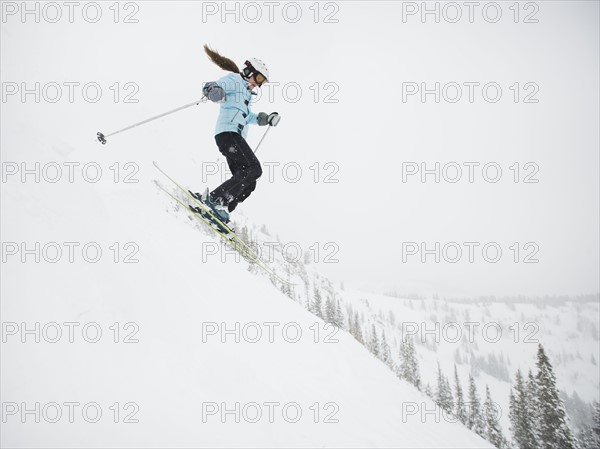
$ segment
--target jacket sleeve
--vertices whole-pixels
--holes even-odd
[[[258,115],[255,113],[251,111],[249,111],[249,114],[247,119],[247,123],[250,124],[258,124]]]

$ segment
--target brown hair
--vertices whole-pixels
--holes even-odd
[[[236,63],[230,59],[225,57],[221,55],[216,51],[211,49],[206,43],[203,48],[211,61],[222,69],[228,71],[236,73],[241,73]]]

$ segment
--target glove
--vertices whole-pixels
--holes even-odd
[[[265,112],[261,112],[257,114],[257,122],[259,126],[264,126],[268,124],[268,114],[264,113]]]
[[[267,118],[267,121],[269,125],[273,126],[277,126],[280,120],[280,115],[276,112],[272,112],[274,113],[269,114]]]
[[[204,86],[202,91],[204,96],[205,96],[211,101],[219,103],[225,101],[225,92],[217,83],[213,82],[207,82]]]
[[[272,114],[267,114],[263,112],[261,112],[257,114],[257,122],[259,126],[264,126],[266,125],[275,126],[279,123],[280,119],[280,115],[276,112],[270,113]]]

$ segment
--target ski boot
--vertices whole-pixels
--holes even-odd
[[[213,218],[213,217],[200,207],[190,205],[190,209],[196,213],[198,213],[207,219],[221,231],[227,233],[235,231],[227,225],[230,221],[229,213],[227,207],[222,205],[218,201],[214,201],[210,198],[209,189],[207,188],[202,194],[189,191],[190,194],[209,208],[214,216],[218,218],[225,226],[223,226]]]

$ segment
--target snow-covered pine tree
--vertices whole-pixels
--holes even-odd
[[[409,366],[407,362],[406,353],[406,342],[404,338],[401,338],[399,349],[399,363],[397,367],[396,373],[399,378],[409,381]]]
[[[539,410],[539,439],[541,449],[575,449],[574,441],[568,424],[563,402],[560,398],[556,385],[556,380],[552,366],[544,350],[543,346],[539,343],[536,364],[537,368],[536,379],[537,395]]]
[[[592,405],[592,426],[585,425],[578,433],[578,440],[580,449],[596,449],[600,448],[600,404],[595,400]]]
[[[356,339],[359,343],[364,344],[364,339],[362,331],[362,329],[359,317],[358,312],[355,312],[354,321],[354,325],[355,335],[354,335]]]
[[[539,431],[540,427],[539,420],[539,401],[537,391],[537,381],[531,369],[529,368],[526,385],[526,396],[528,400],[527,407],[526,406],[527,413],[530,418],[532,425],[531,429],[536,443],[536,447],[540,448],[540,440]]]
[[[305,266],[309,265],[312,261],[312,255],[311,251],[308,251],[308,250],[304,252],[303,259],[303,263]]]
[[[312,304],[313,310],[312,312],[319,317],[319,318],[324,319],[322,307],[322,301],[321,294],[318,287],[315,284],[314,291],[314,300]]]
[[[290,284],[281,282],[280,290],[285,294],[285,295],[294,300],[295,300],[294,295],[294,293]],[[290,278],[290,274],[288,271],[287,275],[287,279],[289,283]]]
[[[452,390],[448,377],[444,376],[445,388],[448,398],[449,411],[451,414],[454,410],[455,406]]]
[[[579,431],[577,435],[578,449],[598,449],[600,446],[600,442],[597,440],[591,427],[587,426],[583,426]]]
[[[486,397],[483,408],[486,431],[486,436],[484,437],[498,449],[503,449],[507,447],[507,441],[503,435],[499,421],[499,407],[492,401],[488,385],[486,385]]]
[[[454,365],[454,392],[456,400],[454,410],[454,414],[461,423],[465,424],[467,421],[467,416],[465,408],[464,397],[462,388],[458,374],[456,365]]]
[[[519,431],[519,427],[521,424],[521,416],[519,413],[519,405],[516,398],[512,385],[509,392],[509,415],[510,423],[509,430],[512,436],[512,441],[516,448],[517,449],[521,449],[524,447],[517,441],[520,437]]]
[[[379,357],[379,341],[377,336],[377,332],[374,324],[372,324],[372,329],[369,342],[369,350],[377,357]]]
[[[308,279],[304,279],[304,292],[306,300],[305,305],[305,307],[308,311],[312,311],[312,307],[310,297],[310,283]]]
[[[393,369],[393,362],[391,356],[390,348],[386,340],[385,333],[382,329],[381,345],[380,352],[380,357],[383,362],[389,367]]]
[[[402,339],[400,346],[399,357],[400,355],[400,364],[398,368],[398,376],[407,381],[419,389],[421,388],[421,381],[419,371],[418,362],[416,356],[415,349],[412,337],[407,337]]]
[[[424,389],[424,393],[429,397],[433,399],[434,397],[433,391],[429,383],[428,382]]]
[[[339,300],[337,300],[336,303],[334,324],[341,329],[344,329],[344,314],[342,310],[341,305]]]
[[[531,414],[529,408],[530,399],[527,386],[519,369],[517,371],[514,385],[511,389],[509,404],[509,417],[511,424],[510,428],[513,440],[517,449],[537,449],[537,443],[535,435],[535,419]]]
[[[600,446],[600,404],[598,401],[594,401],[593,405],[594,409],[593,414],[593,430],[595,435],[598,442],[598,446]]]
[[[479,435],[485,438],[485,423],[482,414],[480,397],[479,398],[473,376],[470,373],[469,378],[468,400],[467,407],[467,427]]]
[[[329,297],[328,295],[325,306],[325,314],[324,312],[325,321],[330,324],[335,325],[335,306],[333,300],[330,295]]]
[[[248,245],[250,245],[250,239],[247,226],[245,225],[244,225],[240,233],[240,239],[245,243]]]
[[[453,409],[453,402],[452,393],[449,387],[449,384],[442,372],[438,361],[438,369],[437,384],[435,396],[435,402],[442,408],[448,412],[452,413]]]
[[[348,326],[347,328],[349,333],[356,339],[356,333],[354,323],[354,314],[351,308],[351,306],[348,310]]]
[[[412,382],[419,390],[421,385],[421,380],[418,361],[415,347],[414,340],[411,338],[406,341],[407,347],[407,351],[410,369],[411,377],[411,384]]]

